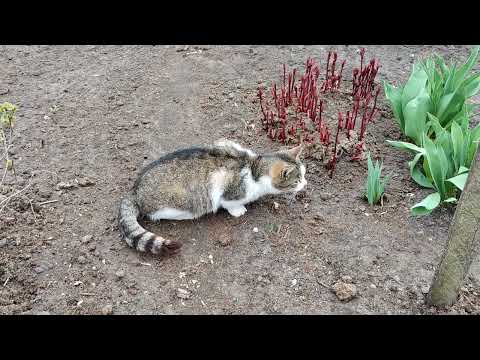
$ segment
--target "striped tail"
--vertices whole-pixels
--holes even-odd
[[[139,209],[135,202],[128,198],[124,198],[121,202],[119,212],[119,228],[123,238],[130,247],[142,252],[150,252],[154,254],[159,254],[165,252],[169,253],[174,252],[182,246],[182,243],[175,241],[165,239],[162,237],[146,230],[138,223]]]

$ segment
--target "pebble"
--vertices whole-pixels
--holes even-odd
[[[317,213],[313,215],[313,218],[316,220],[324,222],[326,220],[324,216],[320,213]]]
[[[79,256],[77,260],[79,264],[85,264],[87,261],[87,259],[83,256]]]
[[[333,287],[335,294],[339,300],[344,301],[349,301],[355,297],[357,293],[357,290],[355,285],[342,282],[337,282]]]
[[[228,95],[229,99],[233,99],[234,98],[234,94],[233,93],[229,93]]]
[[[93,236],[91,235],[88,235],[84,236],[81,240],[81,242],[85,244],[90,242],[91,240],[92,242]]]
[[[428,294],[429,290],[429,286],[422,286],[421,288],[421,292],[424,294]]]
[[[344,275],[346,276],[342,276],[341,279],[343,282],[348,283],[352,281],[352,278],[350,276]]]
[[[254,233],[258,233],[258,231],[259,231],[257,227],[254,227],[253,230]]]
[[[292,287],[293,286],[297,285],[297,279],[293,279],[291,282]]]
[[[84,178],[78,179],[79,186],[84,187],[88,186],[95,185],[95,182],[86,177]]]
[[[122,270],[118,270],[115,274],[118,279],[122,279],[125,275],[125,272]]]
[[[45,268],[41,266],[37,266],[33,268],[33,271],[38,274],[43,273],[45,270]]]
[[[0,248],[1,248],[7,245],[7,239],[1,239],[0,242]]]
[[[70,189],[76,187],[76,185],[72,183],[60,182],[56,185],[56,189],[58,190],[65,189]]]
[[[96,247],[97,246],[93,243],[92,243],[88,245],[88,250],[91,251],[95,251]]]
[[[278,203],[274,201],[273,204],[274,209],[277,210],[279,207],[280,206],[279,203]]]
[[[38,192],[39,197],[41,197],[43,199],[47,199],[51,197],[51,191],[49,190],[44,189],[40,189]]]
[[[327,192],[323,192],[319,194],[319,197],[323,200],[325,201],[331,199],[333,196],[333,194]]]
[[[111,304],[107,304],[109,305],[106,305],[101,309],[102,315],[109,315],[113,314],[113,306]]]
[[[399,290],[398,286],[396,285],[391,285],[389,288],[390,291],[394,292],[398,292]]]
[[[189,299],[191,296],[190,292],[187,290],[180,288],[178,288],[176,294],[178,298],[183,299]]]
[[[370,288],[375,289],[377,288],[375,284],[370,284]]]

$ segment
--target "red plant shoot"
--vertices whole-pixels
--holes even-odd
[[[324,153],[332,152],[331,158],[325,163],[331,178],[338,162],[338,147],[342,137],[352,141],[358,117],[360,112],[360,127],[358,135],[354,137],[358,144],[353,145],[353,153],[350,160],[360,160],[364,158],[366,129],[368,124],[373,121],[378,111],[376,107],[380,89],[374,82],[380,66],[375,58],[365,63],[365,49],[360,49],[360,68],[354,68],[353,72],[351,93],[352,99],[352,108],[346,111],[345,115],[339,112],[334,143],[331,139],[331,134],[325,113],[326,104],[322,94],[339,91],[346,60],[342,60],[339,67],[336,62],[340,61],[337,53],[333,51],[328,52],[324,81],[319,85],[320,67],[313,58],[307,58],[304,73],[297,76],[297,68],[289,71],[284,63],[278,91],[276,82],[272,81],[271,90],[267,91],[259,87],[257,95],[260,105],[262,117],[262,127],[272,141],[278,141],[284,144],[304,142],[310,144],[316,144],[327,149]],[[271,95],[268,100],[266,95]]]

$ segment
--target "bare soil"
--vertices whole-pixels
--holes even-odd
[[[242,218],[232,218],[224,211],[193,221],[146,224],[155,232],[185,241],[181,252],[174,257],[160,258],[135,252],[120,240],[115,218],[121,196],[129,189],[141,167],[163,154],[182,147],[206,144],[224,136],[261,152],[281,148],[264,136],[259,121],[260,113],[255,94],[258,83],[280,79],[282,63],[302,69],[307,56],[314,56],[324,69],[328,50],[336,50],[346,61],[343,87],[349,88],[353,66],[358,66],[357,46],[1,46],[0,51],[0,102],[9,101],[19,106],[14,153],[18,178],[8,177],[3,197],[32,184],[20,195],[14,198],[0,216],[0,314],[397,314],[480,313],[480,264],[477,258],[456,305],[446,310],[427,309],[423,301],[446,241],[454,208],[443,208],[426,217],[412,218],[408,209],[429,193],[411,181],[406,163],[410,156],[387,145],[384,140],[402,137],[382,93],[378,101],[382,116],[367,129],[367,149],[384,161],[385,173],[393,175],[384,205],[371,208],[361,197],[366,176],[366,164],[341,159],[332,180],[318,160],[306,160],[308,184],[305,191],[293,196],[268,197],[248,206],[248,211]],[[449,59],[466,59],[470,48],[461,46],[367,46],[367,58],[375,56],[380,60],[379,80],[397,83],[405,81],[416,58],[434,50]],[[355,296],[341,301],[332,289],[356,290]],[[58,189],[60,182],[74,184],[71,188]]]

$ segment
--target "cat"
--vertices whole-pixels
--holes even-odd
[[[179,240],[166,239],[143,228],[138,221],[138,217],[147,217],[154,222],[164,219],[173,220],[195,219],[209,213],[216,213],[218,209],[224,208],[234,217],[242,216],[247,210],[245,205],[265,195],[300,191],[307,185],[305,178],[306,167],[300,160],[303,144],[291,149],[263,155],[259,155],[232,141],[223,139],[215,142],[213,146],[187,148],[175,151],[162,157],[143,168],[128,195],[121,200],[118,219],[121,235],[129,246],[143,252],[150,252],[154,254],[165,254],[177,252],[183,244]]]

